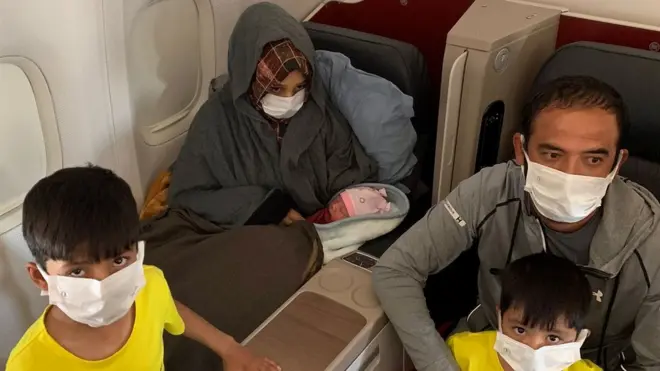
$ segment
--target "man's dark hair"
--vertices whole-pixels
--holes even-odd
[[[36,262],[45,269],[45,261],[50,260],[58,260],[71,261],[75,258],[82,258],[94,262],[115,257],[127,251],[138,239],[139,221],[137,207],[129,186],[126,182],[111,171],[100,167],[90,165],[86,167],[75,167],[62,169],[37,182],[26,196],[23,206],[23,235]]]
[[[534,92],[530,100],[525,104],[522,114],[522,133],[527,139],[531,136],[533,129],[532,123],[543,110],[550,108],[568,109],[573,108],[599,108],[612,113],[616,116],[619,132],[619,139],[617,145],[617,150],[622,148],[622,144],[627,134],[629,126],[626,107],[619,93],[611,86],[595,78],[587,76],[564,76],[551,81],[543,85]]]
[[[567,321],[568,326],[579,331],[584,327],[584,320],[588,312],[592,294],[589,283],[580,268],[568,260],[546,253],[528,255],[509,264],[500,274],[502,289],[500,300],[500,309],[502,314],[511,308],[520,309],[523,313],[522,324],[526,326],[549,329],[555,328],[556,321],[563,316]]]

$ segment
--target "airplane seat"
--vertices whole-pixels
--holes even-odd
[[[412,365],[408,359],[392,325],[388,321],[375,296],[371,283],[371,267],[378,261],[375,256],[379,256],[411,225],[404,222],[399,228],[387,235],[363,245],[360,250],[330,262],[313,277],[245,340],[244,344],[257,353],[273,358],[287,371],[346,370],[399,371],[412,369]],[[415,152],[418,157],[417,171],[423,172],[424,159],[428,159],[435,133],[435,103],[429,100],[430,88],[425,62],[419,51],[410,44],[352,30],[307,22],[305,26],[316,48],[338,52],[348,56],[355,67],[387,79],[414,98],[416,116],[412,122],[419,137]],[[427,196],[412,202],[419,210],[417,218],[430,207]]]
[[[511,136],[515,130],[516,112],[543,63],[554,51],[560,11],[527,5],[489,0],[477,0],[448,34],[444,61],[434,167],[433,202],[441,200],[461,181],[485,166],[510,158]],[[398,344],[396,336],[379,335],[371,341],[382,340],[376,348],[364,348],[367,325],[345,323],[342,329],[335,329],[330,319],[341,316],[351,323],[360,319],[347,309],[355,310],[373,324],[372,337],[380,327],[389,332],[392,328],[379,307],[370,313],[364,312],[358,292],[373,295],[364,268],[354,266],[349,260],[366,260],[367,268],[371,263],[359,251],[345,258],[332,261],[318,273],[245,340],[247,346],[280,362],[286,370],[310,370],[303,362],[314,364],[313,370],[327,370],[364,369],[354,362],[367,363],[367,369],[401,369],[399,364],[392,368],[388,366],[372,367],[369,359],[377,360],[386,353],[380,350],[384,344]],[[472,309],[477,300],[478,240],[474,247],[460,257],[444,272],[429,277],[425,291],[430,312],[437,324],[453,323]],[[316,348],[328,343],[313,335],[326,331],[326,339],[344,339],[344,349],[337,345],[333,354],[323,354],[324,363],[310,359],[322,352]],[[311,328],[297,332],[285,330],[287,323],[301,323]],[[368,70],[359,60],[350,49],[342,52],[356,59],[355,66]],[[313,323],[306,318],[315,316],[317,320]],[[323,44],[312,38],[319,49]],[[304,349],[301,343],[309,344]],[[397,78],[387,76],[395,82]],[[365,60],[371,62],[367,54]]]
[[[629,149],[630,157],[620,170],[620,174],[642,185],[654,194],[656,198],[660,198],[660,152],[657,146],[657,138],[660,138],[660,112],[657,108],[656,97],[660,96],[660,54],[651,51],[591,42],[578,42],[559,48],[545,64],[534,82],[535,87],[558,77],[570,75],[587,75],[608,83],[620,93],[628,110],[629,131],[627,136],[623,141],[623,148]]]
[[[364,244],[360,249],[374,256],[379,256],[430,208],[428,187],[422,183],[431,184],[433,168],[433,142],[436,134],[437,104],[432,98],[432,89],[424,57],[416,47],[407,43],[358,31],[311,22],[304,22],[305,27],[316,49],[338,52],[347,56],[354,67],[384,78],[393,83],[405,94],[413,97],[415,117],[411,120],[417,134],[417,141],[414,151],[418,161],[413,172],[403,183],[412,190],[410,195],[411,207],[407,218],[398,228],[387,234]]]
[[[416,47],[407,43],[358,31],[311,22],[303,23],[316,49],[337,52],[347,56],[354,67],[384,78],[396,85],[403,93],[413,97],[415,116],[411,120],[417,135],[417,141],[414,151],[418,161],[412,173],[401,182],[411,190],[409,196],[411,207],[406,219],[393,231],[363,244],[361,250],[378,257],[390,246],[415,222],[423,216],[430,206],[430,195],[427,184],[432,183],[433,163],[433,142],[436,135],[437,103],[432,98],[432,89],[424,57]],[[227,75],[220,75],[210,81],[209,92],[219,91],[228,79]]]
[[[353,66],[362,70],[384,78],[393,83],[404,93],[413,97],[414,101],[415,118],[411,119],[417,133],[426,138],[418,138],[416,153],[429,149],[423,147],[427,145],[428,137],[436,130],[435,126],[437,102],[433,102],[430,98],[432,89],[424,57],[416,47],[408,43],[349,29],[311,22],[304,22],[305,27],[317,50],[328,50],[341,53],[349,57]]]

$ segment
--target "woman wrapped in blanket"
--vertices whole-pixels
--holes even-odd
[[[278,6],[268,3],[260,3],[250,7],[240,17],[230,38],[228,57],[229,81],[205,103],[195,117],[181,152],[173,168],[169,197],[169,207],[188,209],[217,224],[224,225],[263,224],[289,218],[300,219],[322,209],[335,193],[350,185],[375,179],[377,165],[365,153],[346,120],[332,104],[314,71],[312,63],[315,51],[309,36],[301,24]]]

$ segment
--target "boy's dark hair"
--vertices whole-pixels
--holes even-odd
[[[95,262],[118,256],[130,248],[138,239],[139,221],[137,207],[129,186],[126,182],[111,171],[97,166],[90,165],[86,167],[75,167],[62,169],[37,182],[25,197],[23,208],[23,235],[36,262],[45,269],[45,261],[50,260],[58,260],[71,261],[75,258],[82,258]]]
[[[587,76],[564,76],[551,81],[541,86],[533,94],[530,100],[525,104],[522,114],[522,133],[527,139],[531,136],[533,127],[532,123],[543,110],[550,108],[568,109],[573,108],[600,108],[615,115],[617,120],[619,132],[619,138],[616,149],[621,149],[629,128],[629,124],[625,105],[619,93],[611,86],[595,78]]]
[[[580,331],[584,326],[584,320],[588,312],[592,295],[589,283],[585,276],[578,266],[567,260],[548,253],[541,253],[527,256],[517,260],[510,264],[500,274],[502,288],[500,300],[500,309],[502,313],[513,307],[523,312],[522,325],[550,330],[555,327],[556,321],[561,317],[565,318],[569,327]]]

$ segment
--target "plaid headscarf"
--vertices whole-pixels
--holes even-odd
[[[276,119],[265,114],[261,104],[261,100],[273,83],[280,83],[292,72],[296,70],[300,71],[308,82],[312,71],[307,59],[302,52],[297,49],[291,41],[287,39],[267,43],[263,51],[262,56],[257,65],[255,74],[249,94],[250,100],[255,107],[269,122],[276,134],[278,142],[280,142],[285,132],[288,119]]]

